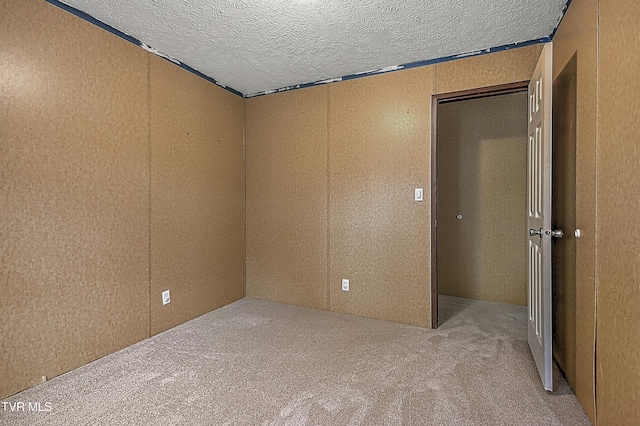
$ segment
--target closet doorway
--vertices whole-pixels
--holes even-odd
[[[527,120],[528,108],[527,85],[526,81],[507,85],[434,96],[433,111],[432,182],[436,185],[432,190],[432,222],[434,248],[432,252],[433,278],[436,285],[432,287],[433,313],[433,324],[438,324],[447,318],[439,318],[437,306],[438,295],[442,295],[527,306],[526,246],[527,241],[526,220]]]

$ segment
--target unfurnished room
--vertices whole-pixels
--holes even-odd
[[[134,3],[103,0],[0,0],[0,425],[640,425],[640,78],[640,3],[634,0],[360,0],[142,0]]]

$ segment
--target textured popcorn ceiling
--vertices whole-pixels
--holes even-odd
[[[414,62],[428,60],[547,37],[552,33],[561,19],[566,0],[141,0],[132,1],[101,0],[62,0],[66,3],[139,40],[157,51],[176,59],[225,85],[248,95],[275,89]]]

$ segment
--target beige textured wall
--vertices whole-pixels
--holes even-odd
[[[246,282],[247,296],[266,300],[328,310],[327,273],[327,112],[328,86],[317,87],[250,99],[246,101],[247,218],[246,229],[247,253]]]
[[[149,179],[146,96],[146,55],[144,51],[96,27],[39,0],[8,0],[0,3],[0,278],[2,292],[0,307],[0,398],[40,382],[42,376],[53,377],[148,337],[148,237]]]
[[[0,289],[0,398],[80,366],[143,339],[154,333],[243,296],[244,249],[243,100],[174,66],[109,33],[42,0],[9,0],[0,2]],[[172,303],[160,310],[160,291],[168,286],[173,290]]]
[[[438,294],[506,303],[526,305],[526,216],[527,100],[526,92],[446,103],[438,106],[438,171]],[[462,214],[461,221],[455,217]]]
[[[599,1],[598,117],[597,164],[598,177],[597,202],[597,365],[597,422],[601,425],[638,425],[640,414],[640,223],[639,219],[640,205],[640,123],[638,119],[640,110],[640,81],[637,74],[640,67],[640,56],[636,47],[640,42],[640,4],[634,0],[622,0],[615,2]]]
[[[152,335],[165,330],[244,297],[244,161],[243,146],[244,100],[194,75],[159,57],[149,55],[151,175],[151,286],[150,302]],[[171,293],[171,304],[162,306],[161,292],[168,289]]]
[[[542,45],[537,44],[520,48],[484,55],[477,56],[436,64],[435,69],[436,82],[435,93],[445,93],[499,85],[503,84],[530,80],[542,50]]]
[[[431,327],[430,276],[430,175],[431,97],[435,86],[440,93],[529,80],[542,47],[535,45],[504,52],[333,84],[316,88],[268,95],[246,101],[247,127],[247,294],[252,297]],[[425,202],[413,202],[414,187],[425,188]],[[349,293],[341,290],[341,278],[352,280]]]
[[[348,81],[330,86],[329,140],[330,146],[330,279],[331,311],[346,313],[430,327],[430,278],[429,255],[430,240],[429,201],[414,202],[414,187],[424,187],[425,200],[429,200],[430,177],[429,173],[431,108],[430,98],[433,86],[433,67],[424,67],[402,72]],[[350,279],[350,292],[341,291],[341,278]]]

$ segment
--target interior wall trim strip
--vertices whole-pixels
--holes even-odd
[[[99,20],[90,15],[62,2],[58,0],[44,0],[48,3],[64,10],[82,19],[107,31],[125,40],[161,57],[198,76],[236,95],[245,98],[244,94],[232,88],[227,86],[183,63],[160,52],[137,39]]]
[[[284,87],[276,89],[268,90],[246,95],[244,97],[249,98],[287,91],[306,88],[324,84],[355,79],[369,76],[384,73],[419,67],[470,57],[513,49],[541,43],[546,43],[551,41],[551,37],[544,37],[542,38],[478,50],[471,52],[409,63],[363,72],[307,83]]]

